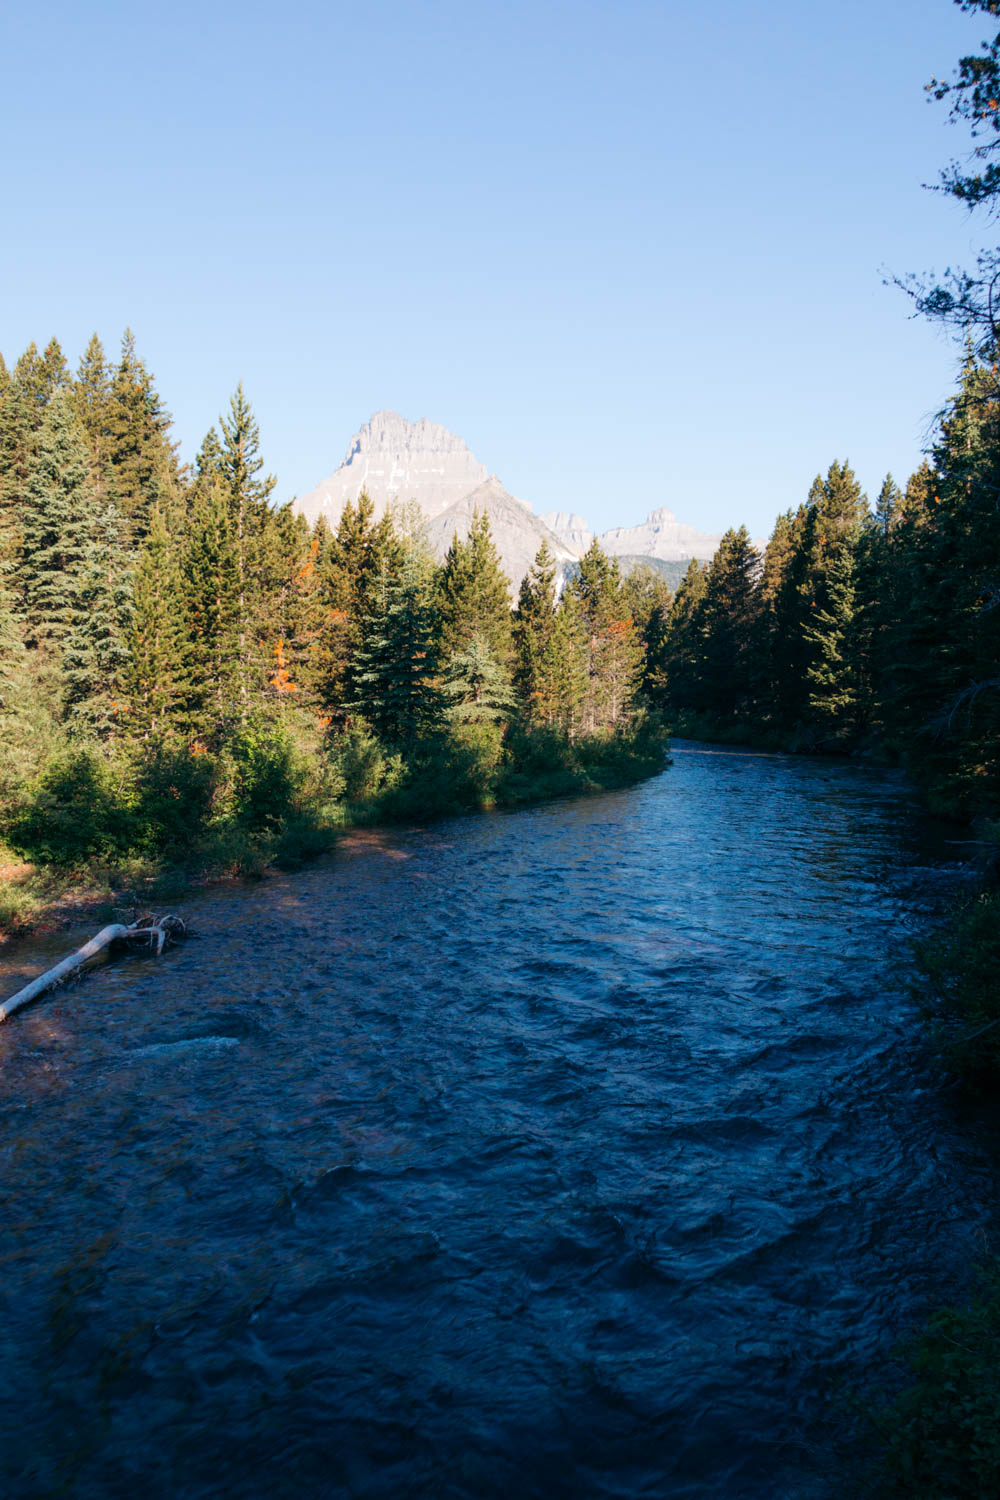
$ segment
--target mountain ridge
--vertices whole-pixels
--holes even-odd
[[[442,559],[455,532],[465,535],[476,507],[487,514],[504,568],[515,594],[543,538],[563,568],[583,555],[595,536],[585,519],[575,513],[550,511],[537,516],[530,503],[510,494],[496,475],[488,471],[456,433],[423,417],[412,423],[396,412],[385,408],[373,414],[352,437],[341,465],[295,506],[312,523],[322,514],[335,529],[344,508],[365,490],[374,504],[377,517],[413,500],[425,518],[427,539],[436,557]],[[679,563],[694,557],[707,562],[713,555],[722,536],[701,531],[677,520],[673,512],[661,506],[650,511],[645,521],[631,527],[614,527],[596,537],[603,549],[611,555]]]

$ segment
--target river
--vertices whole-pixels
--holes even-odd
[[[992,1144],[957,1117],[926,1062],[907,989],[910,942],[948,877],[925,859],[913,797],[899,774],[854,764],[745,753],[683,743],[662,775],[628,791],[414,829],[348,835],[336,853],[304,871],[183,901],[195,936],[163,957],[115,960],[0,1026],[3,1108],[0,1142],[0,1491],[6,1499],[159,1500],[633,1497],[842,1497],[842,1397],[980,1248],[995,1195]],[[63,933],[0,961],[0,995],[75,941]]]

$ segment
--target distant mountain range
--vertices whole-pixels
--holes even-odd
[[[334,472],[296,505],[311,524],[322,513],[335,530],[345,505],[367,491],[379,517],[394,506],[415,502],[425,520],[428,540],[437,558],[443,558],[454,534],[466,536],[475,510],[486,513],[505,570],[516,592],[544,538],[566,573],[584,553],[594,537],[585,520],[578,515],[550,512],[537,517],[528,503],[514,497],[470,452],[463,440],[443,427],[423,419],[413,424],[393,411],[379,411],[352,438],[345,459]],[[642,562],[651,563],[674,584],[692,557],[709,561],[721,538],[678,522],[671,512],[659,507],[639,526],[611,529],[597,538],[606,552],[620,557],[628,570]]]

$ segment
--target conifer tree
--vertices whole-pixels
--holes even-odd
[[[707,574],[704,565],[692,557],[675,596],[666,632],[663,654],[667,704],[673,709],[685,712],[702,709],[703,633],[702,616]]]
[[[228,413],[220,418],[221,441],[217,459],[218,483],[227,500],[237,569],[237,587],[239,686],[240,698],[245,702],[263,664],[257,647],[261,624],[266,628],[267,595],[265,574],[271,518],[267,504],[276,483],[274,476],[259,477],[263,467],[257,422],[241,381],[230,400]]]
[[[503,573],[487,515],[476,510],[473,515],[467,539],[462,540],[456,533],[448,550],[441,576],[439,603],[442,633],[442,650],[447,657],[463,648],[475,635],[481,636],[498,662],[506,666],[511,657],[512,635],[509,581]]]
[[[858,732],[862,696],[860,663],[856,650],[856,560],[854,547],[844,546],[835,550],[826,567],[823,583],[823,605],[816,604],[804,636],[810,648],[810,659],[806,674],[809,692],[808,707],[810,718],[818,727],[825,740],[835,742],[852,738]]]
[[[94,463],[95,476],[103,486],[107,487],[111,457],[111,414],[112,368],[106,359],[102,343],[95,332],[91,338],[78,366],[76,379],[73,385],[73,402],[87,436]]]
[[[578,599],[588,635],[589,657],[588,671],[589,683],[584,715],[585,732],[614,730],[623,722],[631,706],[642,672],[642,648],[625,598],[618,560],[606,555],[595,539],[582,560],[577,574],[567,591]]]
[[[539,718],[541,709],[543,664],[555,629],[556,605],[556,566],[547,542],[543,539],[531,568],[522,581],[513,626],[515,654],[515,683],[529,718]]]
[[[642,664],[640,691],[646,702],[653,706],[662,697],[665,685],[665,665],[664,654],[667,630],[673,602],[673,594],[667,581],[651,565],[644,564],[634,568],[623,581],[623,595],[626,613],[632,617],[641,646]]]
[[[111,376],[107,407],[105,483],[108,497],[113,500],[124,521],[130,547],[144,538],[153,504],[167,508],[174,502],[179,486],[176,456],[169,438],[171,420],[162,403],[145,364],[137,354],[131,329],[123,335],[120,361]]]
[[[755,648],[759,639],[757,582],[760,571],[760,559],[752,545],[746,527],[742,526],[737,530],[730,529],[723,537],[710,565],[701,606],[701,698],[707,711],[718,718],[743,717],[752,710],[758,685],[759,665],[755,657]]]
[[[515,710],[515,701],[508,675],[494,657],[485,639],[477,634],[460,650],[450,657],[442,674],[441,687],[452,720],[457,723],[499,723],[510,719]]]
[[[222,467],[221,460],[222,446],[214,424],[206,433],[195,459],[195,485],[202,491],[206,491],[213,481],[222,479]]]
[[[589,666],[590,657],[588,628],[579,596],[568,590],[563,596],[556,611],[552,634],[546,646],[537,676],[534,718],[557,730],[571,740],[577,738],[583,727],[590,683]]]
[[[123,523],[111,502],[96,509],[80,573],[79,607],[64,639],[62,670],[66,718],[70,731],[79,736],[105,739],[126,733],[126,682],[128,667],[128,638],[132,604],[132,574],[123,567]]]
[[[40,693],[24,642],[22,629],[11,606],[10,596],[0,581],[0,811],[5,812],[14,796],[36,770],[52,729],[51,717]]]
[[[358,690],[352,675],[352,665],[367,615],[382,608],[385,578],[396,575],[406,554],[388,515],[375,523],[373,503],[363,490],[355,503],[345,505],[335,534],[320,560],[317,593],[323,621],[315,655],[320,697],[331,719],[340,720],[347,704],[357,696]],[[414,556],[414,579],[419,570]]]
[[[16,362],[0,412],[0,568],[13,591],[12,606],[18,614],[23,613],[23,592],[16,566],[21,548],[24,499],[28,478],[38,451],[39,436],[49,403],[57,390],[64,388],[67,382],[66,366],[58,343],[53,338],[42,355],[33,341]]]
[[[128,635],[128,681],[129,725],[135,734],[147,739],[158,739],[186,728],[188,701],[191,691],[193,637],[189,636],[181,548],[171,533],[167,518],[158,504],[150,512],[150,527],[137,559],[133,590],[133,608]]]
[[[815,485],[811,497],[812,518],[808,533],[808,569],[800,590],[803,607],[801,638],[804,649],[802,679],[806,688],[805,719],[823,734],[833,733],[839,738],[862,729],[860,714],[865,699],[861,690],[862,667],[859,656],[860,638],[855,618],[855,576],[857,555],[864,529],[871,522],[868,503],[847,463],[833,462],[825,479]]]
[[[367,592],[365,612],[353,656],[351,675],[354,695],[348,707],[367,721],[384,743],[411,754],[418,740],[441,721],[444,706],[440,689],[436,686],[435,615],[422,585],[416,560],[410,554],[395,568],[385,555],[380,559],[377,574]]]
[[[26,483],[24,501],[22,577],[28,645],[50,644],[59,649],[85,609],[83,576],[97,524],[97,503],[91,471],[90,455],[83,430],[67,392],[58,389],[48,404],[38,436],[37,449]]]
[[[190,718],[195,731],[204,738],[216,738],[236,711],[239,697],[239,574],[227,494],[217,481],[196,498],[188,523],[188,544],[183,566],[190,649]]]
[[[876,502],[874,516],[875,525],[882,535],[886,535],[891,531],[899,516],[904,502],[903,497],[890,472],[882,483]]]

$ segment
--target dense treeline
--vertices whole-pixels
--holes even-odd
[[[966,815],[993,813],[1000,804],[1000,397],[996,366],[969,355],[932,452],[901,489],[887,476],[873,508],[846,463],[835,462],[815,481],[800,508],[781,515],[761,556],[744,528],[728,531],[709,567],[692,562],[670,614],[659,658],[664,700],[675,719],[710,733],[802,749],[859,750],[903,759],[940,809]]]
[[[290,504],[274,504],[275,479],[264,472],[257,421],[241,385],[189,468],[179,461],[168,414],[129,332],[117,361],[109,361],[95,335],[73,375],[55,341],[0,367],[0,812],[9,845],[33,859],[71,863],[94,857],[187,855],[210,834],[216,855],[245,866],[281,842],[302,847],[313,830],[367,808],[381,816],[439,811],[624,780],[660,763],[660,738],[648,720],[648,662],[669,608],[669,594],[652,573],[624,578],[596,545],[559,599],[554,561],[543,546],[514,607],[485,516],[435,565],[408,510],[377,519],[366,495],[345,509],[335,532],[321,519],[312,530]]]

